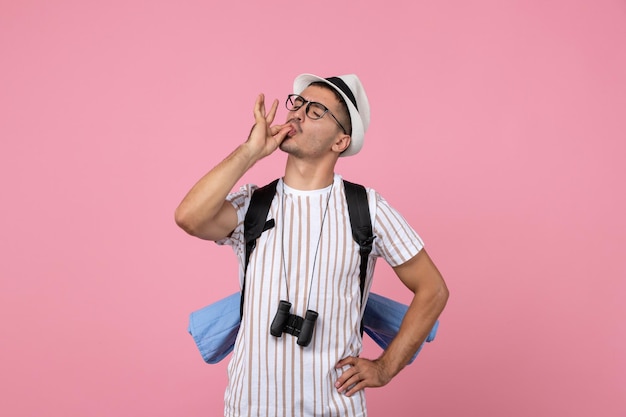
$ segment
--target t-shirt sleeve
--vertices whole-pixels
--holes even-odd
[[[250,184],[246,184],[237,191],[232,193],[227,196],[226,201],[230,202],[236,210],[238,222],[236,227],[230,235],[215,242],[219,245],[228,245],[233,247],[234,251],[238,254],[243,250],[245,243],[243,229],[245,215],[249,205],[252,193],[256,190],[257,186]]]
[[[375,199],[375,209],[373,229],[376,237],[374,241],[374,254],[381,257],[386,260],[389,265],[393,267],[400,265],[406,262],[416,255],[424,246],[422,239],[399,212],[388,204],[386,200],[376,192],[370,191],[370,199],[374,193]]]

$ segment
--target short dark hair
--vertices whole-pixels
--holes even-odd
[[[342,123],[344,126],[348,135],[351,135],[352,131],[351,119],[349,110],[345,101],[343,97],[339,91],[326,83],[321,81],[315,81],[308,85],[311,86],[315,86],[324,88],[329,90],[333,92],[335,96],[338,100],[340,104],[340,109],[342,113],[339,117],[341,117],[344,123]]]

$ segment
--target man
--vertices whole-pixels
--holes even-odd
[[[364,306],[361,301],[358,246],[352,238],[342,180],[334,171],[338,157],[354,155],[361,149],[370,117],[369,104],[362,85],[356,75],[346,75],[327,79],[304,73],[294,80],[294,94],[289,95],[286,104],[289,111],[286,123],[272,126],[278,105],[276,99],[267,112],[263,95],[259,95],[254,106],[255,123],[247,140],[195,184],[176,210],[176,223],[193,236],[233,246],[242,266],[244,261],[243,219],[256,186],[248,185],[230,194],[237,181],[258,161],[279,148],[288,154],[284,177],[279,180],[268,219],[275,219],[275,226],[261,235],[247,269],[244,307],[241,325],[228,371],[229,381],[225,396],[225,416],[275,415],[280,416],[366,416],[364,388],[384,386],[404,367],[423,342],[446,304],[448,291],[442,277],[424,249],[421,239],[398,213],[373,189],[367,191],[375,238],[368,265],[365,293],[369,293],[376,257],[383,257],[393,268],[399,279],[415,294],[398,334],[379,358],[372,360],[359,357],[362,346],[360,327]],[[318,313],[310,343],[303,346],[289,331],[274,327],[279,306],[285,307],[283,313],[305,318],[310,311]]]

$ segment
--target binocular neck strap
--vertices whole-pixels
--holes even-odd
[[[324,226],[325,220],[327,213],[334,186],[334,179],[328,192],[326,204],[322,218],[318,239],[313,260],[310,284],[308,293],[306,310],[309,310],[309,305],[311,294],[313,281],[318,253]],[[285,261],[284,249],[285,217],[285,184],[282,180],[281,200],[281,254],[283,274],[286,287],[287,301],[289,301],[289,285],[287,277],[287,271]]]

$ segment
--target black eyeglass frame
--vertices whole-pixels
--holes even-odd
[[[344,134],[348,134],[346,130],[336,117],[326,106],[321,103],[307,100],[303,97],[297,94],[289,94],[285,103],[286,108],[290,111],[296,111],[305,106],[305,112],[306,116],[313,120],[318,120],[322,118],[326,113],[330,114],[334,120],[339,126],[342,130]],[[310,106],[313,104],[319,106],[323,111],[322,115],[318,117],[314,112],[312,116],[309,112]],[[293,103],[297,99],[302,99],[303,104],[297,106]]]

